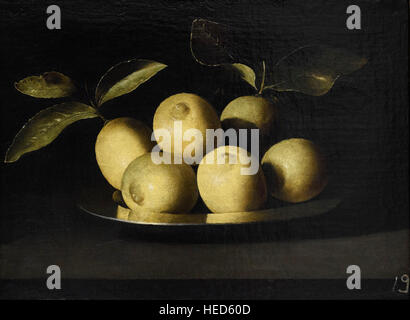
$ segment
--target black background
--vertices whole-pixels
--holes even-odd
[[[240,236],[224,228],[222,239],[219,230],[201,231],[200,242],[222,242],[237,241],[282,242],[299,240],[357,236],[398,230],[408,228],[408,7],[406,1],[355,1],[362,9],[362,30],[347,31],[345,10],[352,1],[233,1],[165,1],[113,1],[109,2],[59,1],[1,1],[1,78],[1,155],[4,155],[14,136],[26,121],[37,112],[60,101],[32,98],[18,93],[13,86],[14,82],[27,76],[53,70],[60,71],[93,90],[100,76],[112,65],[131,58],[145,58],[162,62],[170,66],[134,92],[106,103],[102,111],[106,117],[133,116],[150,125],[156,108],[163,99],[178,92],[194,92],[208,99],[220,113],[228,102],[238,96],[253,93],[249,87],[222,69],[202,67],[194,61],[189,51],[189,34],[192,20],[201,17],[233,26],[243,60],[257,66],[265,59],[268,68],[284,55],[301,46],[312,44],[324,44],[345,48],[369,59],[363,69],[338,80],[332,90],[323,97],[312,97],[296,93],[278,93],[281,123],[278,138],[303,137],[313,140],[326,151],[331,169],[331,181],[324,194],[334,194],[343,199],[342,205],[330,215],[259,229],[257,239],[248,234]],[[9,257],[0,250],[4,278],[33,277],[33,270],[27,272],[34,256],[46,266],[56,250],[56,256],[68,254],[76,242],[85,247],[89,244],[119,239],[128,243],[144,241],[148,248],[153,241],[182,241],[173,245],[186,246],[190,239],[166,230],[160,231],[141,228],[133,238],[119,226],[102,222],[79,211],[76,206],[76,192],[85,181],[93,183],[101,179],[94,157],[94,142],[103,122],[98,119],[81,121],[69,127],[50,146],[25,156],[15,163],[1,166],[2,190],[0,228],[2,245],[12,245],[22,258]],[[46,29],[46,7],[51,4],[59,5],[62,12],[62,30]],[[108,251],[100,256],[104,265],[115,263],[112,253]],[[37,245],[34,253],[26,245],[32,238]],[[275,93],[267,92],[266,97],[272,98]],[[255,232],[245,228],[240,233]],[[121,244],[111,250],[121,251]],[[212,237],[219,232],[218,241]]]

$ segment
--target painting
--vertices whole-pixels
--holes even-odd
[[[259,299],[408,299],[409,281],[408,150],[408,3],[404,1],[297,1],[293,0],[143,1],[82,2],[62,1],[47,5],[1,0],[2,42],[2,200],[0,258],[1,298],[6,299]],[[157,308],[160,314],[174,315],[178,311],[168,304]],[[250,310],[240,304],[224,311],[240,314]]]

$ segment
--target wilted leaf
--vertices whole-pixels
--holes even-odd
[[[235,42],[228,27],[221,24],[203,19],[196,19],[192,22],[190,42],[192,56],[197,62],[203,65],[210,66],[224,66],[238,73],[240,77],[256,89],[255,80],[256,76],[254,70],[245,64],[239,63],[238,53],[236,53],[236,47]]]
[[[135,59],[133,60],[125,61],[118,64],[109,69],[100,80],[96,89],[96,100],[98,107],[107,101],[128,93],[136,89],[140,85],[148,80],[161,70],[167,67],[166,65],[155,61],[140,59]]]
[[[359,69],[366,64],[367,60],[343,49],[334,48],[323,46],[309,46],[298,49],[281,59],[269,73],[267,83],[274,83],[271,85],[266,85],[265,89],[273,89],[277,91],[295,91],[304,93],[309,95],[318,96],[325,94],[331,89],[338,77],[348,74]]]
[[[5,158],[5,162],[16,162],[23,154],[37,150],[49,144],[62,132],[64,128],[78,120],[97,117],[96,110],[90,106],[77,102],[67,102],[50,107],[41,111],[28,121],[17,134],[8,150]]]
[[[230,30],[225,25],[203,19],[196,19],[192,22],[190,40],[191,52],[195,60],[199,63],[208,66],[219,66],[222,64],[231,64],[236,62],[234,50],[234,42],[231,36]]]
[[[22,93],[33,97],[40,98],[58,98],[70,96],[77,90],[73,82],[70,78],[59,72],[51,71],[39,76],[30,76],[23,79],[15,83],[15,88]]]

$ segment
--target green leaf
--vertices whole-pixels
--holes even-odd
[[[367,59],[358,56],[343,49],[333,48],[325,46],[307,46],[294,51],[280,60],[268,75],[267,83],[273,83],[270,85],[266,85],[264,89],[273,89],[277,91],[295,91],[314,96],[318,96],[323,95],[329,91],[340,76],[346,75],[359,69],[367,63]]]
[[[147,81],[157,73],[167,67],[167,65],[154,61],[142,59],[131,60],[122,62],[114,66],[107,71],[100,80],[97,86],[95,95],[97,105],[99,106],[108,101],[117,97],[128,93],[134,90],[143,83]]]
[[[69,125],[79,120],[83,119],[94,118],[98,116],[95,109],[88,105],[77,102],[67,102],[50,107],[41,111],[28,121],[18,133],[14,139],[6,154],[5,162],[8,163],[17,161],[23,154],[37,150],[49,144]]]
[[[196,61],[201,64],[207,66],[223,66],[238,73],[240,77],[253,87],[256,89],[255,80],[256,76],[254,70],[250,67],[242,63],[238,63],[239,59],[239,54],[236,50],[236,46],[230,29],[222,24],[203,19],[195,19],[192,23],[190,41],[191,54]]]
[[[36,98],[58,98],[71,96],[77,90],[73,82],[70,78],[59,72],[51,71],[52,72],[47,72],[39,76],[30,76],[23,79],[15,83],[15,88],[22,93]]]
[[[256,86],[256,76],[254,70],[246,65],[238,63],[235,63],[227,66],[231,66],[239,75],[239,76],[254,88],[257,89]]]

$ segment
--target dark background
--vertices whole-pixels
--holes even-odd
[[[1,297],[43,297],[36,289],[24,296],[18,284],[9,279],[46,279],[45,268],[51,264],[59,264],[69,279],[211,279],[344,278],[347,265],[359,261],[367,266],[367,278],[392,278],[408,265],[408,205],[408,1],[356,1],[362,12],[362,30],[349,31],[346,27],[346,8],[352,1],[272,1],[112,1],[108,2],[60,1],[0,1],[1,63],[1,153],[3,157],[14,136],[26,121],[40,110],[62,100],[33,99],[14,90],[13,83],[27,76],[53,70],[60,71],[93,90],[99,78],[112,65],[131,58],[145,58],[165,63],[170,66],[132,93],[106,103],[102,111],[106,117],[133,116],[150,125],[156,108],[163,99],[178,92],[194,92],[208,99],[220,113],[227,103],[238,96],[252,93],[251,88],[222,69],[204,67],[194,62],[189,49],[189,34],[192,20],[199,17],[233,26],[243,61],[257,66],[265,59],[268,70],[280,58],[298,47],[310,44],[323,44],[345,48],[369,59],[363,69],[338,80],[330,92],[321,98],[295,93],[277,93],[281,118],[278,138],[305,137],[320,145],[327,154],[331,171],[331,181],[323,196],[335,195],[344,201],[336,210],[323,216],[285,223],[251,227],[186,230],[144,227],[126,230],[121,225],[97,220],[76,208],[77,192],[84,184],[102,181],[94,156],[94,142],[103,122],[99,119],[83,120],[67,128],[52,144],[41,150],[27,155],[14,164],[1,164],[0,263],[0,278],[9,280],[0,292]],[[146,283],[127,292],[126,297],[159,297],[168,282],[157,282],[148,291]],[[59,5],[62,12],[62,30],[46,29],[46,7],[51,4]],[[221,297],[237,297],[233,287],[219,287],[210,280],[189,294],[218,291]],[[281,297],[280,292],[266,284],[251,282],[246,288],[266,288],[262,293],[250,289],[245,297]],[[186,287],[169,291],[169,296],[189,297]],[[75,297],[85,298],[96,293],[77,288]],[[327,289],[313,287],[306,296],[318,296]],[[297,289],[289,293],[290,297],[302,296]],[[98,297],[113,297],[112,291]],[[267,92],[265,97],[272,98],[275,93]]]

